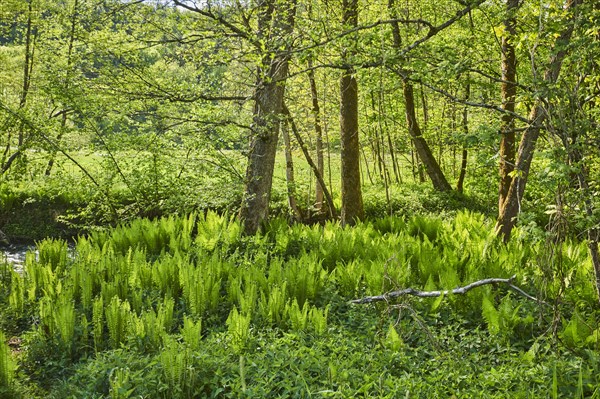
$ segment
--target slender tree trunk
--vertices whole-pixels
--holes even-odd
[[[506,11],[507,15],[504,21],[504,33],[502,37],[501,47],[502,51],[501,62],[501,76],[502,80],[501,89],[502,109],[508,112],[502,114],[500,130],[501,137],[499,153],[499,175],[500,175],[498,208],[501,209],[506,199],[512,179],[512,174],[515,164],[515,118],[513,114],[515,112],[516,84],[516,60],[515,49],[513,43],[515,39],[516,31],[516,14],[519,7],[519,0],[506,0]]]
[[[28,8],[25,37],[25,48],[23,68],[23,76],[22,89],[19,104],[19,110],[23,110],[26,106],[31,82],[31,78],[33,67],[35,36],[33,29],[33,12],[32,1],[28,1]],[[1,168],[1,174],[7,172],[15,161],[20,158],[23,153],[26,139],[25,134],[25,125],[20,122],[17,139],[17,149],[9,156],[12,136],[9,134],[7,145],[4,151]]]
[[[372,186],[374,183],[373,178],[372,178],[369,166],[368,161],[364,147],[361,147],[361,151],[363,156],[364,164],[365,162],[365,167],[369,181],[371,184]]]
[[[520,142],[516,158],[515,169],[505,200],[502,204],[496,226],[496,231],[498,235],[503,237],[504,241],[508,242],[520,210],[520,206],[527,181],[536,144],[544,121],[547,115],[543,99],[537,99],[529,116],[530,124],[524,132]],[[544,82],[549,85],[556,83],[566,54],[566,50],[571,38],[574,28],[575,15],[573,14],[569,21],[567,26],[557,40],[554,50],[556,51],[552,56],[547,70],[544,75]],[[574,12],[581,0],[568,0],[566,8]]]
[[[281,46],[288,46],[281,42],[292,33],[296,8],[296,0],[290,0],[278,5],[276,10],[273,2],[264,2],[264,11],[259,18],[259,31],[265,31],[267,23],[272,25],[270,29],[274,37],[269,39],[274,43],[269,43],[270,47],[278,51],[268,64],[263,61],[266,66],[265,71],[261,72],[255,95],[255,105],[253,129],[253,134],[250,145],[246,175],[246,184],[240,211],[240,218],[243,222],[245,234],[251,235],[256,233],[268,218],[268,213],[279,131],[279,124],[283,107],[284,91],[284,83],[288,73],[289,55],[286,51],[280,51]],[[265,55],[265,60],[270,58]]]
[[[360,166],[360,153],[358,119],[358,86],[355,76],[355,71],[353,67],[348,67],[342,74],[340,81],[340,97],[341,102],[340,109],[341,151],[341,196],[342,200],[341,219],[342,225],[351,225],[364,218],[364,211],[361,187]],[[342,24],[348,28],[358,27],[358,0],[342,0],[343,14]],[[348,54],[343,54],[343,59],[347,59],[356,52],[356,48],[349,50]]]
[[[418,154],[435,189],[439,191],[449,191],[452,189],[445,177],[439,165],[422,135],[415,113],[414,96],[412,84],[406,78],[403,82],[404,88],[403,90],[404,94],[406,113],[406,118],[409,132],[414,143]]]
[[[385,147],[382,135],[383,133],[380,125],[379,124],[375,127],[370,127],[373,125],[369,123],[369,131],[371,138],[372,147],[374,150],[374,156],[376,163],[378,167],[379,175],[380,179],[385,182],[387,174],[388,174],[387,167],[385,160]],[[372,92],[371,94],[371,104],[373,113],[375,114],[378,112],[376,108],[375,99]],[[368,119],[368,110],[365,109],[365,119],[369,120]]]
[[[69,91],[71,73],[72,59],[72,55],[75,39],[75,33],[77,24],[78,12],[78,0],[74,0],[71,20],[70,33],[67,52],[67,66],[65,82],[65,91]],[[66,105],[62,111],[60,131],[57,136],[57,144],[59,146],[65,131],[68,117],[68,114]],[[56,150],[52,150],[45,172],[45,176],[49,176],[54,165],[56,154]]]
[[[313,65],[313,60],[310,56],[308,59],[308,76],[310,88],[312,104],[312,110],[315,127],[316,147],[317,167],[321,176],[324,176],[324,152],[323,133],[317,87]],[[315,187],[315,208],[322,213],[327,213],[327,209],[325,207],[323,188],[318,180]],[[312,18],[312,3],[309,1],[308,10],[309,18]]]
[[[423,162],[426,171],[432,182],[435,189],[439,191],[448,191],[452,190],[430,148],[422,135],[416,115],[413,86],[408,79],[408,71],[401,69],[398,74],[402,77],[403,87],[403,92],[405,103],[405,112],[409,133],[413,142],[419,158]],[[392,22],[393,47],[399,51],[401,47],[401,36],[398,22]],[[392,19],[397,19],[397,15],[394,8],[394,0],[389,0],[388,5],[388,9]],[[424,113],[427,113],[425,106]]]
[[[389,126],[387,122],[387,118],[385,118],[385,110],[384,106],[385,102],[384,99],[384,95],[382,91],[380,91],[379,106],[379,115],[384,117],[383,122],[385,127],[387,142],[389,148],[393,171],[396,183],[400,185],[401,178],[398,169],[396,157],[390,130]]]
[[[594,206],[591,197],[589,183],[589,174],[580,151],[575,147],[575,142],[572,146],[565,142],[571,166],[578,168],[577,177],[579,188],[584,197],[584,207],[588,218],[593,220],[594,214]],[[600,301],[600,258],[598,246],[600,239],[600,230],[596,227],[590,227],[587,232],[588,238],[588,247],[594,270],[595,282],[599,303]]]
[[[283,103],[283,112],[289,120],[291,125],[292,131],[299,144],[307,162],[313,171],[318,183],[322,185],[323,189],[324,196],[327,202],[327,207],[329,211],[332,218],[336,218],[337,217],[334,204],[333,199],[328,190],[324,180],[323,175],[319,172],[318,167],[313,160],[308,149],[299,133],[295,123],[291,116],[289,109]]]
[[[31,0],[28,2],[28,15],[26,29],[25,52],[25,58],[23,66],[23,80],[22,91],[19,106],[19,110],[25,108],[31,82],[31,76],[33,61],[33,39],[34,41],[32,30],[32,16],[33,12]],[[24,142],[24,129],[22,128],[19,133],[18,142],[18,146],[21,147]]]
[[[319,105],[317,88],[313,70],[312,69],[312,60],[309,59],[308,63],[309,71],[308,76],[310,85],[312,104],[312,111],[314,119],[316,142],[316,147],[317,167],[322,177],[324,174],[324,151],[322,127],[320,117],[320,107]],[[316,201],[315,205],[316,209],[322,212],[324,211],[324,199],[323,188],[318,181],[315,188],[315,195]]]
[[[295,196],[296,191],[295,186],[294,169],[292,152],[291,148],[288,124],[288,120],[284,119],[281,122],[281,128],[284,141],[284,149],[286,161],[286,175],[288,199],[288,204],[293,213],[295,221],[302,221],[302,215],[300,209],[298,208]]]
[[[457,189],[456,189],[459,193],[463,193],[463,186],[467,168],[468,154],[466,144],[463,144],[461,160],[461,166],[459,176],[457,182]],[[465,136],[469,134],[468,121],[468,108],[466,105],[463,109],[462,118],[462,126]],[[465,101],[469,101],[470,97],[470,83],[467,82],[465,89]]]

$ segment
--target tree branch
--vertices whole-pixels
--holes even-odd
[[[509,114],[522,122],[528,124],[532,124],[531,120],[520,115],[514,112],[511,112],[501,108],[501,107],[491,104],[485,103],[478,103],[465,100],[457,97],[446,91],[436,87],[419,79],[411,79],[409,76],[409,80],[417,82],[442,95],[448,98],[454,102],[469,106],[488,109],[507,114]]]
[[[251,37],[250,33],[244,30],[237,26],[233,23],[227,20],[221,15],[214,14],[209,7],[205,8],[199,8],[195,3],[193,6],[188,4],[185,0],[174,0],[174,4],[178,6],[199,14],[221,24],[226,27],[232,32],[240,37],[244,38],[250,43],[256,47],[261,49],[261,42]]]
[[[435,291],[422,291],[411,288],[389,292],[382,295],[372,296],[351,300],[350,303],[357,304],[365,304],[384,301],[387,302],[391,299],[407,295],[411,295],[415,296],[428,298],[444,296],[451,294],[464,294],[473,289],[482,286],[492,284],[492,285],[501,284],[507,285],[511,289],[530,300],[543,304],[548,305],[547,303],[528,294],[524,291],[512,283],[517,276],[515,275],[507,279],[499,278],[490,278],[477,281],[462,287],[459,287],[451,290]]]
[[[317,166],[312,159],[303,139],[300,135],[296,125],[292,117],[290,112],[285,103],[284,102],[282,111],[289,119],[293,134],[300,145],[302,151],[305,157],[323,190],[328,206],[330,215],[333,219],[337,218],[337,214],[333,200],[325,182]]]

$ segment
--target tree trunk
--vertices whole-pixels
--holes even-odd
[[[284,103],[283,108],[283,112],[287,117],[291,125],[292,131],[298,142],[305,157],[307,162],[312,169],[316,177],[317,181],[323,188],[324,196],[327,202],[327,207],[331,217],[336,218],[337,217],[333,200],[328,190],[324,180],[323,175],[319,172],[318,167],[314,162],[307,147],[299,133],[295,123],[291,116],[290,111]]]
[[[288,73],[289,54],[285,51],[281,51],[281,46],[286,46],[283,41],[292,33],[296,8],[296,1],[287,1],[282,4],[277,3],[277,12],[273,11],[274,3],[263,4],[264,10],[260,17],[259,32],[264,31],[267,23],[272,25],[270,29],[274,36],[270,40],[269,47],[277,51],[268,65],[264,60],[265,71],[259,71],[259,77],[255,94],[255,104],[253,130],[249,152],[246,176],[246,183],[239,216],[244,226],[244,233],[250,235],[255,234],[268,218],[268,212],[279,132],[279,124],[281,117],[285,87],[284,83]],[[269,59],[270,55],[265,55],[265,60]]]
[[[33,9],[31,0],[28,3],[28,10],[25,37],[25,49],[23,69],[23,76],[22,89],[19,104],[19,110],[23,110],[26,106],[29,90],[31,83],[31,77],[33,66],[35,35],[33,28]],[[7,145],[3,153],[1,169],[1,175],[9,170],[14,162],[23,155],[24,145],[26,141],[24,124],[20,123],[17,137],[18,143],[16,151],[9,156],[11,145],[11,137],[10,132],[8,138]]]
[[[438,163],[432,153],[427,143],[423,137],[415,114],[414,95],[412,84],[405,78],[403,82],[406,118],[410,135],[414,143],[418,154],[425,167],[425,169],[432,182],[435,189],[439,191],[449,191],[452,189],[445,177]]]
[[[461,160],[461,166],[459,176],[457,182],[456,192],[463,193],[463,189],[464,181],[466,174],[467,165],[468,159],[468,153],[467,149],[466,144],[463,144]],[[462,116],[462,126],[464,134],[468,135],[469,131],[468,126],[468,107],[465,105]],[[465,87],[465,101],[469,101],[470,97],[470,83],[467,83]]]
[[[288,125],[288,121],[284,118],[281,122],[281,128],[284,141],[284,149],[286,161],[286,177],[288,200],[288,204],[293,213],[294,219],[298,222],[302,220],[302,214],[297,205],[297,202],[295,198],[295,184],[293,160]]]
[[[414,91],[411,83],[408,79],[408,71],[401,69],[399,74],[402,78],[403,84],[403,91],[405,103],[405,112],[409,133],[417,151],[418,157],[422,161],[435,189],[439,191],[448,191],[453,190],[446,179],[438,163],[435,159],[430,148],[422,135],[416,115],[414,97]],[[393,47],[399,51],[401,47],[401,36],[398,22],[392,22]],[[394,8],[394,0],[389,0],[388,5],[388,9],[392,19],[397,19],[397,15]],[[426,114],[426,108],[424,105],[424,113]]]
[[[341,153],[341,197],[342,201],[341,218],[342,225],[353,225],[356,221],[364,219],[364,212],[361,187],[360,166],[360,154],[358,120],[358,87],[354,68],[348,67],[342,74],[340,81],[340,98],[341,102],[340,109]],[[353,28],[358,26],[358,0],[343,0],[343,27]],[[346,59],[357,51],[355,47],[342,57]]]
[[[508,112],[502,114],[500,130],[501,138],[499,152],[499,174],[500,178],[498,207],[500,211],[506,199],[512,179],[512,174],[515,164],[515,118],[513,114],[515,112],[516,84],[516,62],[515,49],[513,43],[516,33],[516,13],[519,6],[519,0],[506,0],[506,11],[507,15],[504,21],[504,29],[505,33],[502,36],[501,76],[502,80],[501,89],[502,109]]]
[[[398,168],[396,156],[391,135],[390,129],[387,122],[387,117],[384,122],[386,133],[387,143],[389,148],[392,165],[392,169],[394,174],[395,182],[400,185],[401,179],[400,174]],[[385,104],[384,97],[382,92],[380,92],[379,111],[380,116],[385,114],[385,110],[383,104]]]
[[[505,200],[501,205],[499,216],[496,226],[496,232],[506,242],[510,241],[510,236],[520,210],[520,206],[527,181],[536,144],[543,123],[547,115],[544,98],[538,98],[529,116],[530,124],[523,134],[516,157],[515,168]],[[568,21],[568,25],[556,41],[554,50],[559,49],[551,58],[549,65],[544,75],[544,82],[548,85],[556,84],[566,54],[566,50],[573,32],[575,17],[574,13]],[[579,4],[581,0],[569,0],[566,6],[571,11]]]
[[[565,145],[571,165],[578,168],[577,176],[579,188],[584,197],[584,207],[588,218],[591,219],[594,217],[594,206],[590,196],[591,196],[590,189],[588,182],[588,171],[584,163],[584,159],[580,151],[576,150],[575,143],[572,145]],[[600,238],[600,230],[596,227],[592,227],[588,229],[588,247],[594,270],[595,282],[599,303],[600,301],[600,259],[598,245]]]
[[[318,99],[318,95],[314,72],[312,69],[312,61],[310,58],[308,62],[309,71],[308,76],[310,85],[312,104],[312,111],[314,119],[316,140],[316,145],[317,167],[319,172],[323,177],[324,173],[324,156],[323,135],[320,117],[320,108]],[[324,201],[323,188],[318,180],[315,189],[315,208],[321,212],[327,211],[324,208]]]
[[[70,85],[70,81],[72,61],[72,55],[74,44],[78,13],[78,0],[74,0],[73,9],[71,17],[70,35],[69,38],[67,56],[67,66],[65,84],[65,91],[68,91]],[[62,111],[60,131],[59,132],[56,139],[57,144],[59,146],[65,131],[68,117],[67,107],[65,105]],[[56,154],[56,150],[52,150],[50,156],[45,172],[45,176],[49,176],[54,165]]]

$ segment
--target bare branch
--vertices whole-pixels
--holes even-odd
[[[250,43],[259,49],[261,46],[261,42],[251,37],[250,33],[242,29],[226,19],[221,15],[216,14],[211,11],[210,7],[204,8],[200,8],[196,6],[191,6],[187,4],[185,0],[174,0],[174,4],[213,20],[221,24],[226,27],[232,32],[237,35],[245,39]]]
[[[239,101],[243,102],[252,99],[252,96],[243,96],[227,95],[215,96],[204,94],[188,93],[174,93],[161,86],[160,84],[150,81],[142,72],[124,63],[121,65],[144,84],[156,91],[155,93],[141,93],[138,91],[115,90],[113,91],[131,96],[131,98],[159,98],[164,99],[170,102],[190,103],[194,103],[198,101]],[[117,56],[111,53],[112,56],[118,57]]]
[[[423,81],[409,78],[409,79],[419,83],[440,94],[448,98],[454,102],[474,107],[489,109],[499,112],[511,115],[517,119],[527,124],[531,124],[530,120],[514,112],[511,112],[501,108],[501,107],[491,104],[485,103],[478,103],[465,100],[455,96],[448,92]]]
[[[528,294],[518,287],[513,284],[516,275],[511,276],[513,277],[507,279],[499,278],[490,278],[477,281],[462,287],[459,287],[451,290],[435,291],[422,291],[411,288],[389,292],[383,295],[371,296],[353,300],[349,303],[358,304],[365,304],[384,301],[387,302],[391,299],[407,295],[411,295],[415,296],[428,298],[444,296],[451,294],[465,294],[470,290],[481,286],[488,285],[504,284],[516,292],[533,301],[543,304],[548,305],[547,303]]]

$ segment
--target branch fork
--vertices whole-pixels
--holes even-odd
[[[451,294],[465,294],[469,291],[475,288],[486,285],[490,285],[504,284],[504,285],[528,299],[543,304],[547,305],[547,303],[530,295],[514,284],[513,283],[516,278],[516,274],[509,278],[491,278],[479,280],[462,287],[460,287],[450,290],[423,291],[410,288],[390,292],[380,295],[367,297],[351,300],[350,303],[355,304],[365,304],[379,302],[387,302],[391,299],[397,298],[402,296],[409,295],[426,298],[445,296]]]

